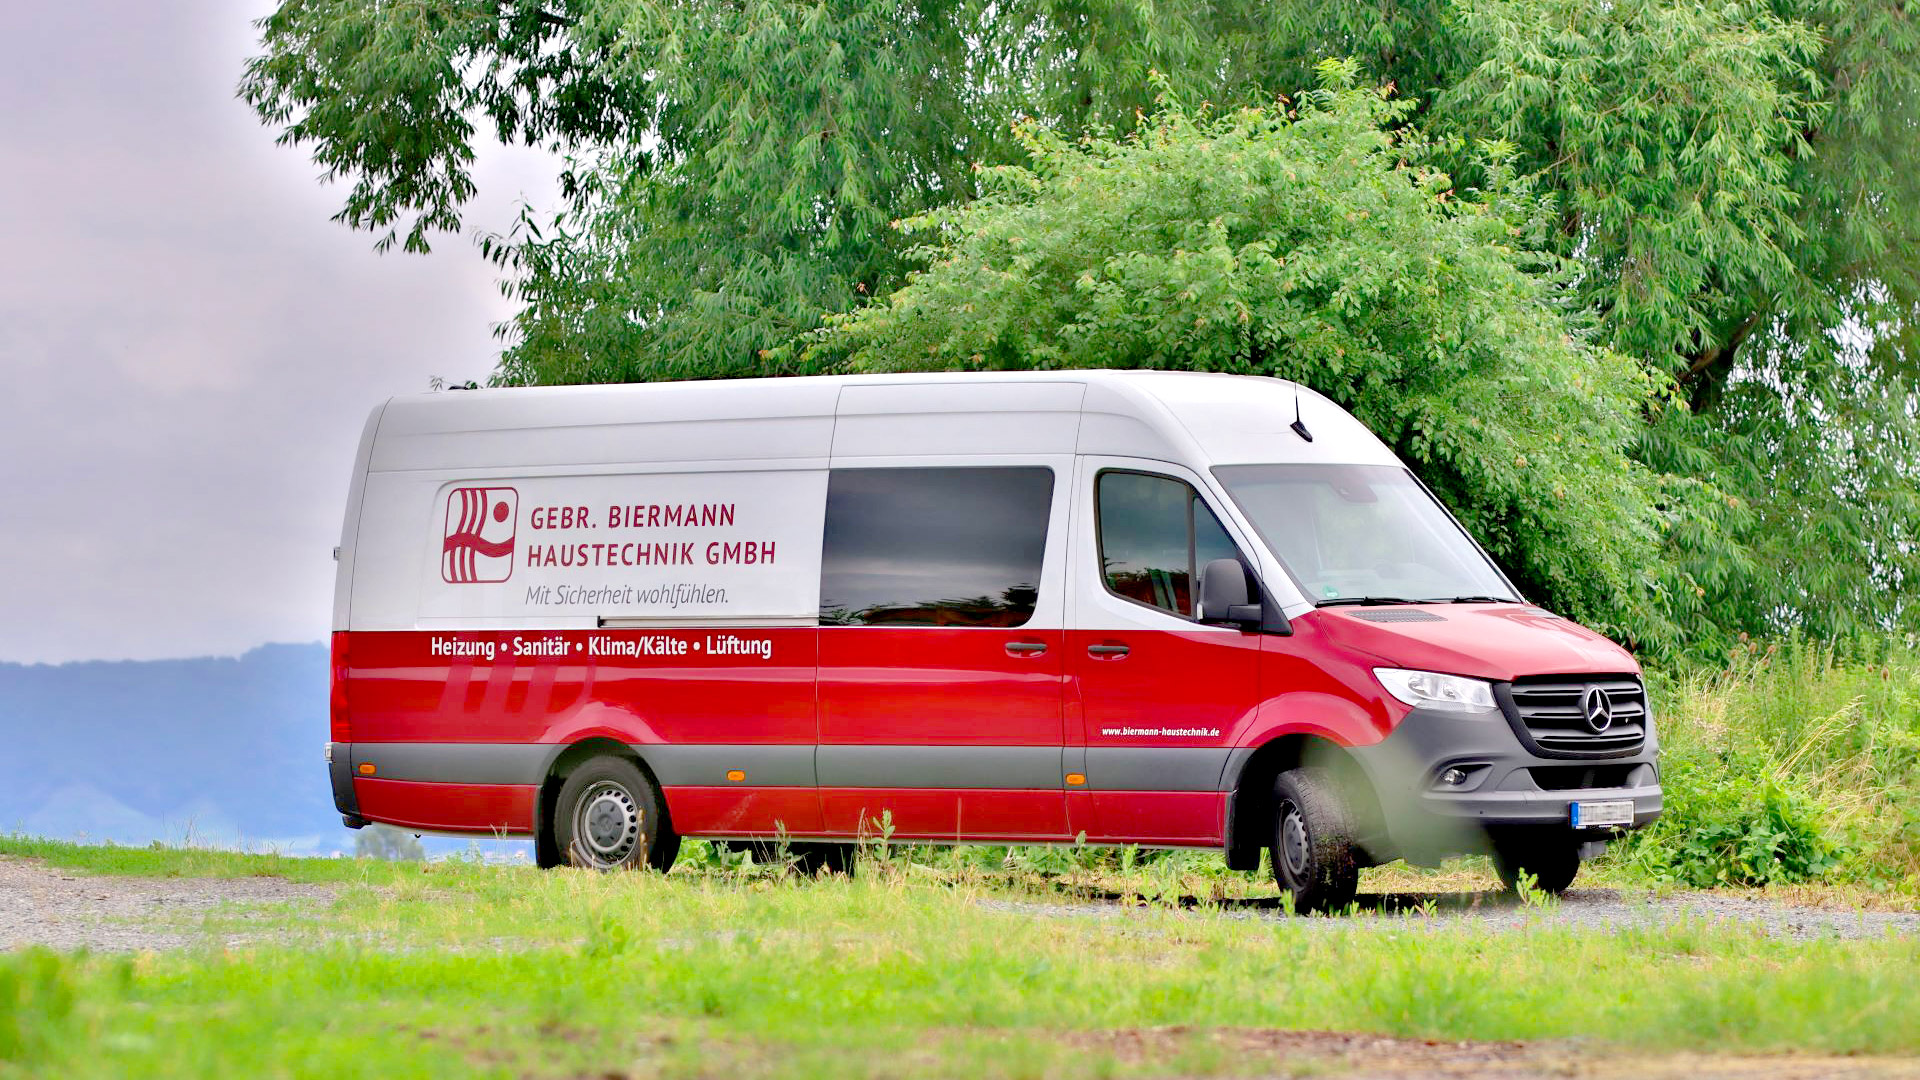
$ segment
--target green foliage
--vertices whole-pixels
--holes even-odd
[[[1742,645],[1716,667],[1692,671],[1666,685],[1657,710],[1667,808],[1660,821],[1625,845],[1626,860],[1660,878],[1695,886],[1780,884],[1828,878],[1913,893],[1920,890],[1920,657],[1912,642],[1881,642],[1848,654],[1799,643],[1775,646]]]
[[[1803,882],[1819,878],[1835,865],[1835,853],[1825,834],[1812,801],[1769,776],[1757,784],[1730,761],[1725,769],[1702,768],[1699,763],[1681,762],[1667,772],[1674,794],[1668,805],[1675,824],[1666,830],[1671,846],[1658,865],[1660,875],[1699,888]]]
[[[1250,232],[1245,222],[1196,216],[1159,237],[1189,253],[1178,266],[1162,250],[1140,267],[993,265],[994,271],[1078,283],[1060,303],[1105,305],[1108,335],[1130,334],[1115,363],[1294,371],[1346,400],[1361,400],[1355,371],[1384,371],[1365,350],[1406,349],[1401,367],[1473,368],[1478,358],[1432,359],[1487,330],[1463,314],[1420,342],[1375,322],[1360,357],[1324,356],[1367,305],[1430,289],[1453,298],[1492,261],[1537,278],[1578,354],[1632,356],[1647,377],[1574,382],[1543,337],[1539,367],[1513,366],[1495,401],[1540,395],[1539,431],[1576,395],[1595,397],[1563,445],[1495,446],[1483,469],[1457,458],[1489,440],[1442,429],[1472,419],[1443,402],[1411,399],[1370,413],[1397,446],[1432,440],[1416,460],[1473,521],[1548,603],[1601,617],[1614,632],[1712,654],[1745,634],[1797,632],[1827,640],[1920,624],[1920,178],[1920,26],[1905,0],[1618,0],[1240,0],[1143,4],[1047,0],[691,0],[282,0],[240,89],[261,117],[350,187],[340,219],[416,250],[459,223],[478,134],[565,151],[564,207],[483,241],[520,304],[496,380],[523,384],[830,371],[833,351],[790,347],[834,316],[891,296],[915,265],[907,248],[947,240],[888,227],[902,218],[932,222],[982,196],[999,205],[1035,146],[1089,137],[1117,146],[1159,92],[1226,117],[1312,82],[1323,57],[1350,57],[1352,83],[1391,88],[1406,104],[1375,116],[1396,142],[1346,159],[1364,168],[1393,155],[1489,254],[1436,256],[1426,235],[1394,236],[1362,217],[1350,248],[1375,260],[1345,268],[1321,300],[1267,296],[1343,316],[1323,335],[1284,321],[1252,330],[1306,356],[1276,359],[1233,351],[1234,303],[1276,283],[1253,270],[1296,257],[1280,229],[1260,259],[1218,245]],[[1548,555],[1561,538],[1528,532],[1609,500],[1619,505],[1586,524],[1616,550]],[[1054,343],[1029,334],[1032,356],[979,355],[994,366],[1091,362],[1096,338]],[[1566,485],[1598,476],[1606,442],[1633,454],[1615,494]],[[1328,158],[1320,181],[1334,197],[1372,182]],[[1215,189],[1251,167],[1213,154]],[[1387,374],[1364,387],[1371,402],[1398,392]],[[1501,341],[1525,336],[1517,323],[1490,328]],[[918,352],[872,366],[925,366]]]
[[[0,957],[0,1067],[10,1063],[29,1065],[45,1060],[74,1037],[76,988],[68,967],[54,954],[42,949],[30,949]]]
[[[1886,157],[1920,148],[1920,27],[1885,0],[1787,0],[1714,6],[1639,0],[1597,7],[1577,0],[1481,0],[1446,30],[1473,64],[1432,95],[1431,131],[1503,135],[1518,149],[1517,168],[1538,176],[1560,217],[1550,247],[1580,264],[1579,305],[1597,318],[1602,341],[1675,378],[1689,408],[1654,408],[1637,455],[1658,471],[1703,480],[1717,496],[1679,504],[1668,552],[1686,587],[1671,592],[1668,606],[1703,649],[1724,649],[1738,633],[1800,632],[1828,639],[1916,622],[1914,583],[1920,582],[1920,398],[1915,395],[1914,315],[1920,311],[1920,183]]]
[[[1499,189],[1462,201],[1447,176],[1423,165],[1427,149],[1391,132],[1406,106],[1350,84],[1350,67],[1327,65],[1328,86],[1290,106],[1238,109],[1219,117],[1163,107],[1129,138],[1069,141],[1031,125],[1020,129],[1031,164],[983,170],[981,198],[907,222],[926,268],[889,299],[836,319],[801,352],[807,364],[860,370],[1117,367],[1170,367],[1294,378],[1334,397],[1403,455],[1533,593],[1553,596],[1570,614],[1643,642],[1672,640],[1646,572],[1659,561],[1659,480],[1624,455],[1650,384],[1636,363],[1570,335],[1552,279],[1542,276],[1523,239],[1540,228],[1537,199],[1493,162]]]

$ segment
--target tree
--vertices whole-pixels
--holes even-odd
[[[1066,138],[1124,135],[1151,106],[1150,69],[1179,102],[1261,105],[1312,80],[1321,57],[1354,57],[1358,83],[1389,87],[1409,106],[1383,121],[1459,185],[1457,200],[1500,187],[1489,169],[1511,167],[1551,209],[1551,227],[1524,241],[1570,271],[1556,299],[1582,341],[1633,356],[1648,374],[1632,453],[1664,480],[1660,603],[1690,638],[1710,645],[1738,632],[1800,628],[1823,636],[1920,620],[1920,467],[1914,453],[1920,335],[1920,39],[1908,0],[1615,0],[1164,0],[1148,5],[1092,0],[287,0],[261,24],[264,51],[250,63],[241,92],[265,120],[351,185],[341,219],[413,250],[459,223],[476,132],[566,151],[565,207],[486,240],[523,307],[509,330],[498,380],[542,383],[817,371],[830,353],[785,347],[833,316],[892,293],[914,265],[894,221],[965,204],[980,194],[975,172],[1024,160],[1016,122]],[[1488,138],[1512,148],[1491,162],[1476,149]]]
[[[1557,291],[1519,240],[1550,226],[1549,207],[1495,165],[1503,188],[1476,202],[1455,198],[1449,177],[1420,165],[1425,150],[1390,131],[1405,107],[1351,85],[1351,67],[1328,65],[1329,88],[1305,94],[1296,107],[1241,108],[1216,117],[1163,107],[1130,137],[1070,142],[1031,124],[1020,129],[1030,162],[983,171],[983,196],[962,207],[931,212],[907,224],[927,267],[885,302],[860,308],[814,335],[802,352],[811,363],[862,370],[977,368],[1165,367],[1282,376],[1325,388],[1410,462],[1529,590],[1610,631],[1650,643],[1674,640],[1647,575],[1659,563],[1660,479],[1625,455],[1650,379],[1636,362],[1569,334]]]

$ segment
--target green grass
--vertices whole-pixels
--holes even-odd
[[[1920,648],[1911,640],[1874,642],[1845,652],[1794,643],[1748,644],[1719,664],[1653,679],[1667,800],[1664,818],[1622,851],[1622,861],[1648,878],[1697,886],[1786,884],[1810,881],[1851,884],[1920,902]]]
[[[332,904],[243,920],[231,910],[206,916],[202,946],[130,957],[0,953],[0,1072],[71,1076],[298,1075],[405,1077],[473,1073],[507,1075],[1069,1076],[1206,1075],[1249,1067],[1198,1035],[1174,1039],[1172,1052],[1143,1059],[1126,1057],[1101,1033],[1143,1027],[1328,1029],[1447,1039],[1596,1038],[1629,1050],[1797,1050],[1876,1054],[1920,1053],[1920,1033],[1906,1005],[1920,995],[1920,943],[1908,940],[1794,942],[1707,924],[1599,933],[1538,925],[1504,934],[1432,926],[1410,918],[1248,919],[1216,906],[1134,905],[1105,918],[1047,917],[1032,909],[1057,900],[1055,888],[1033,875],[895,861],[864,866],[860,878],[813,881],[691,863],[671,875],[598,875],[452,863],[408,864],[81,847],[15,839],[0,841],[0,853],[36,855],[58,865],[116,873],[215,875],[273,873],[334,888]],[[260,935],[246,948],[217,945],[237,930]]]

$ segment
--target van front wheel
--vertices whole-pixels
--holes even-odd
[[[1359,861],[1353,837],[1353,815],[1329,770],[1306,766],[1282,773],[1274,782],[1275,830],[1271,856],[1276,882],[1292,898],[1295,912],[1325,912],[1343,909],[1353,901],[1357,890]]]
[[[1567,837],[1520,835],[1496,838],[1494,845],[1494,866],[1503,886],[1510,891],[1515,891],[1522,874],[1529,875],[1533,880],[1533,887],[1543,893],[1556,896],[1565,892],[1576,877],[1581,863],[1577,842]]]
[[[599,870],[638,869],[650,866],[663,871],[670,867],[678,849],[678,839],[666,827],[660,793],[642,771],[631,762],[615,757],[597,757],[569,773],[557,797],[553,822],[555,846],[571,866]]]

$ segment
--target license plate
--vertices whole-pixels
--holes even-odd
[[[1571,826],[1575,828],[1592,828],[1625,825],[1632,825],[1634,817],[1634,806],[1631,800],[1614,801],[1575,802],[1570,805]]]

